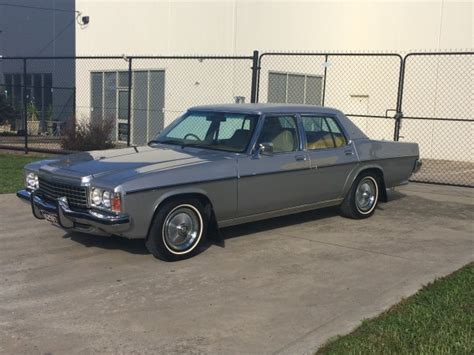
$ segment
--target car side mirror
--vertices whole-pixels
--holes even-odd
[[[265,155],[269,156],[273,155],[274,150],[273,149],[273,143],[260,143],[255,151],[255,158],[257,158],[261,155]]]

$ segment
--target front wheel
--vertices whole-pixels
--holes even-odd
[[[153,221],[148,235],[146,241],[146,247],[154,256],[162,260],[169,261],[175,261],[191,257],[198,253],[200,248],[204,243],[206,235],[208,222],[208,218],[205,213],[204,206],[196,199],[174,199],[161,206]]]
[[[380,185],[378,176],[370,171],[365,173],[361,173],[354,182],[350,190],[341,205],[341,212],[344,216],[355,219],[360,219],[367,218],[374,214],[378,202]]]

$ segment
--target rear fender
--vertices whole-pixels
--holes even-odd
[[[379,174],[382,181],[381,182],[382,186],[381,187],[381,195],[382,201],[386,201],[386,194],[384,170],[379,164],[371,162],[372,163],[362,163],[355,167],[348,176],[343,191],[343,197],[345,197],[349,192],[354,182],[360,174],[365,171],[373,169],[373,170],[377,170]]]

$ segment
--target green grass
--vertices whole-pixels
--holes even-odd
[[[351,333],[345,336],[339,337],[331,341],[318,350],[317,354],[474,354],[474,262],[446,277],[439,279],[423,288],[418,293],[396,305],[386,312],[376,318],[364,321],[361,326]]]
[[[46,156],[32,155],[19,154],[9,153],[0,153],[0,194],[9,193],[13,193],[25,186],[24,185],[24,181],[23,170],[24,165],[34,161],[43,159],[47,158]]]

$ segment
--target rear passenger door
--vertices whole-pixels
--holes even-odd
[[[342,129],[336,117],[321,115],[301,115],[302,126],[306,140],[306,148],[309,154],[312,177],[318,186],[311,190],[311,197],[314,202],[333,200],[342,197],[342,192],[348,176],[358,161],[353,143],[349,141]]]

